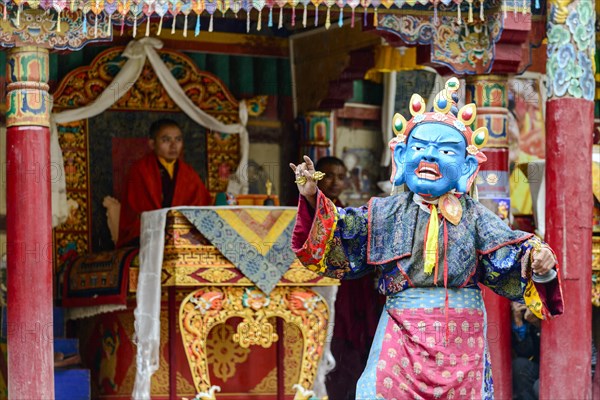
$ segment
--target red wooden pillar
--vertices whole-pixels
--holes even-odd
[[[11,49],[7,63],[7,173],[7,266],[8,322],[7,337],[8,367],[8,398],[13,399],[54,399],[53,358],[53,320],[51,210],[50,181],[51,172],[49,138],[49,111],[50,104],[48,92],[48,50],[36,47],[24,47]]]
[[[488,156],[488,161],[482,165],[478,178],[479,200],[497,214],[502,203],[510,210],[508,147],[507,119],[508,109],[508,91],[506,75],[477,75],[466,77],[466,96],[465,103],[475,103],[477,107],[476,127],[487,127],[490,135],[487,145],[483,152]],[[492,367],[492,373],[494,385],[494,396],[498,399],[512,399],[510,301],[483,287],[483,294],[487,315],[487,335]]]
[[[595,24],[594,2],[587,0],[577,0],[566,2],[549,2],[547,22],[548,51],[547,72],[548,98],[546,112],[546,240],[556,253],[561,267],[565,312],[564,316],[543,323],[541,339],[540,399],[591,399],[591,256],[592,220],[591,153],[592,148],[594,79],[592,70],[594,46],[593,34],[588,40],[580,34],[589,28],[593,33]]]

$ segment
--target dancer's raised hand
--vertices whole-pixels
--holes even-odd
[[[315,170],[314,163],[306,154],[303,158],[304,162],[297,165],[290,163],[289,165],[293,172],[294,172],[299,193],[306,198],[310,205],[314,208],[316,205],[317,181],[321,179],[325,174]]]

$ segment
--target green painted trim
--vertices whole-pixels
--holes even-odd
[[[202,70],[206,70],[206,62],[207,54],[205,53],[184,53],[192,59],[198,68]]]
[[[353,83],[353,87],[354,93],[352,98],[347,101],[349,102],[363,104],[375,105],[380,106],[383,100],[383,85],[368,81],[364,80],[355,80]]]
[[[6,57],[7,52],[5,51],[0,51],[0,77],[5,78],[6,76],[6,61],[7,55]]]
[[[258,84],[256,88],[257,94],[270,95],[278,95],[278,82],[277,63],[277,59],[271,58],[255,58],[254,67],[255,79],[258,79]]]
[[[231,80],[230,88],[232,92],[237,98],[250,97],[256,94],[255,90],[254,67],[254,57],[242,56],[235,57],[231,56],[232,61],[230,66]]]
[[[227,55],[209,54],[206,60],[206,71],[210,72],[219,77],[228,88],[230,85],[230,56]]]
[[[287,96],[292,97],[292,86],[291,67],[289,59],[278,59],[279,82],[279,87],[278,91],[279,95],[283,96]]]

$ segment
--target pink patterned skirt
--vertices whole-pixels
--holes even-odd
[[[493,399],[491,371],[486,339],[486,313],[479,288],[448,289],[448,307],[445,301],[446,289],[436,288],[411,288],[388,297],[371,349],[367,366],[358,382],[356,398],[361,400],[388,399]]]

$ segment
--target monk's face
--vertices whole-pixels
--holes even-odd
[[[346,168],[340,165],[332,164],[326,164],[320,170],[325,173],[325,177],[322,180],[318,181],[318,186],[325,196],[333,200],[337,199],[345,188]]]
[[[180,157],[183,147],[183,135],[180,129],[176,126],[163,126],[157,134],[155,138],[149,141],[150,146],[158,157],[161,157],[167,161],[172,162]]]

